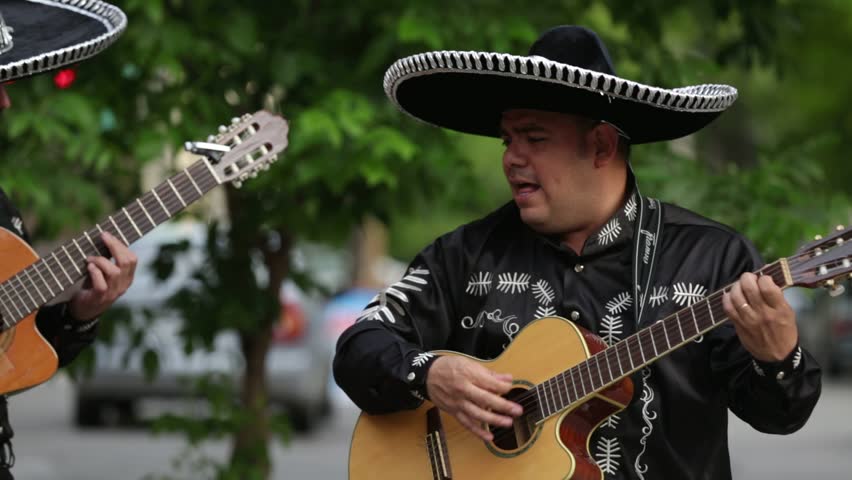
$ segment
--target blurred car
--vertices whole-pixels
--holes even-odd
[[[831,375],[837,375],[852,372],[852,289],[848,288],[846,292],[836,297],[832,297],[821,291],[817,291],[809,302],[802,308],[797,310],[797,319],[801,343],[812,354],[827,373]]]
[[[207,374],[222,374],[232,379],[237,387],[245,365],[238,336],[235,331],[223,331],[216,336],[211,350],[197,349],[187,355],[180,334],[183,320],[170,311],[161,311],[152,318],[146,318],[188,281],[193,271],[204,261],[202,248],[206,239],[207,227],[202,224],[184,222],[164,224],[132,246],[139,259],[133,286],[116,302],[116,307],[125,307],[131,314],[131,324],[144,332],[141,338],[133,338],[133,328],[121,328],[117,326],[111,342],[99,340],[94,345],[96,357],[93,374],[79,379],[76,391],[75,421],[80,426],[94,426],[113,421],[133,421],[139,412],[140,402],[159,399],[188,399],[193,393],[193,380]],[[311,321],[319,310],[320,300],[305,294],[291,282],[286,282],[281,289],[281,313],[272,335],[272,343],[266,360],[268,393],[271,405],[287,410],[292,427],[300,431],[310,430],[330,409],[328,380],[330,362],[320,328],[315,328]],[[165,281],[157,279],[151,266],[161,245],[187,240],[191,247],[177,258],[173,274]],[[144,351],[150,349],[157,353],[159,360],[159,373],[150,381],[144,374]]]

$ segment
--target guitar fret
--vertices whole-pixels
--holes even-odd
[[[73,284],[74,282],[68,273],[65,268],[57,258],[55,254],[55,252],[51,253],[51,254],[54,260],[59,266],[65,275],[69,282],[69,284]]]
[[[604,351],[604,356],[606,360],[607,364],[607,368],[608,370],[610,375],[611,381],[615,379],[615,376],[613,375],[613,371],[611,366],[608,353],[610,349],[608,349]]]
[[[37,265],[41,263],[40,261],[38,264],[33,264],[36,265],[34,269],[38,275],[41,279],[42,283],[46,286],[51,296],[53,299],[56,295],[51,288],[49,284],[40,271]]]
[[[548,382],[545,381],[542,385],[543,387],[544,399],[547,406],[548,411],[548,415],[553,415],[554,411],[551,399],[548,398]],[[552,397],[552,393],[551,391],[551,395]]]
[[[601,382],[599,388],[606,384],[605,383],[602,376],[600,362],[600,358],[598,354],[597,354],[593,357],[596,359],[598,368],[598,372],[599,378]]]
[[[187,203],[185,202],[180,194],[172,182],[171,179],[167,179],[167,182],[176,195],[178,199],[184,208],[187,206]]]
[[[620,375],[624,375],[626,373],[623,367],[622,366],[620,359],[620,354],[617,346],[621,344],[619,343],[618,342],[615,346],[615,350],[614,350],[617,361],[618,366]]]
[[[4,299],[0,303],[5,311],[3,322],[6,327],[11,327],[14,323],[15,316],[8,307],[7,303],[13,303],[11,299],[6,292],[5,286],[3,281],[0,285],[0,290],[2,290]],[[9,321],[13,322],[10,326]]]
[[[216,184],[220,184],[222,183],[215,171],[204,158],[201,161],[207,168],[213,177],[216,182]]]
[[[696,334],[700,333],[702,329],[700,328],[694,311],[692,305],[690,305],[689,307],[696,329]]]
[[[23,318],[24,316],[21,312],[11,295],[9,295],[7,288],[7,282],[0,283],[0,287],[3,290],[4,296],[8,298],[9,302],[15,309],[17,313],[18,318]],[[10,318],[15,317],[8,309],[8,307],[6,307],[9,314]],[[2,303],[6,306],[8,304],[5,302]]]
[[[118,234],[120,235],[126,246],[128,246],[131,244],[127,240],[123,233],[111,215],[107,217],[111,222],[115,228]]]
[[[652,325],[649,329],[649,336],[651,339],[652,346],[656,357],[660,356],[659,355],[658,351],[654,337],[655,336],[653,330],[652,330],[654,325]]]
[[[583,386],[584,391],[584,395],[588,395],[594,391],[591,379],[591,375],[589,370],[589,366],[587,362],[581,362],[578,366],[579,370],[578,370],[581,376],[581,383]],[[582,369],[585,364],[587,369],[587,373],[583,375]],[[589,387],[590,388],[586,389],[586,384],[585,380],[589,380]]]
[[[710,301],[705,301],[706,306],[707,305],[710,316],[711,321],[713,325],[716,325],[715,319],[714,317],[712,305]]]
[[[154,221],[141,201],[140,198],[137,198],[136,201],[140,208],[143,213],[150,223],[152,228],[156,227],[158,225]]]
[[[91,238],[87,231],[85,231],[83,232],[85,237],[91,245],[97,254],[99,252],[97,247]]]
[[[165,205],[159,196],[156,191],[156,187],[155,188],[151,190],[151,192],[166,214],[167,218],[171,218],[172,215],[166,207]]]
[[[72,241],[80,253],[82,259],[86,259],[88,256],[82,249],[79,245],[76,239],[77,238],[72,238]]]
[[[680,319],[677,313],[676,312],[674,316],[677,326],[678,326],[681,338],[681,342],[678,343],[684,342],[686,341],[686,337],[684,334],[683,327],[682,327]]]
[[[35,287],[35,283],[27,270],[29,269],[25,269],[24,268],[23,273],[27,276],[29,283]],[[42,292],[38,288],[34,288],[41,298],[43,302],[47,302],[47,300],[44,296]]]
[[[539,390],[537,386],[534,389],[536,393],[538,399],[538,403],[541,413],[541,417],[542,419],[547,418],[548,415],[545,415],[544,409],[544,405],[541,400],[541,395]]]
[[[82,272],[76,264],[75,260],[71,257],[66,248],[63,244],[61,247],[66,256],[70,261],[72,266],[77,270],[78,274],[82,274]]]
[[[631,371],[635,369],[635,365],[633,361],[631,351],[630,353],[629,340],[630,336],[624,342],[626,352],[631,365]]]
[[[566,373],[568,373],[568,378],[570,379],[572,387],[574,391],[574,393],[575,401],[580,399],[581,397],[578,393],[577,389],[576,388],[576,384],[574,380],[572,373],[571,375],[571,370],[570,370]]]
[[[33,303],[33,307],[31,307],[27,304],[25,298],[21,297],[23,303],[22,304],[26,309],[26,313],[28,313],[34,308],[38,305],[38,303],[31,294],[26,286],[22,281],[20,275],[15,275],[11,278],[17,279],[19,285],[21,286],[21,290],[23,290]],[[17,292],[20,298],[20,294],[16,289],[16,294]]]
[[[667,345],[667,350],[669,350],[672,348],[670,340],[668,334],[667,330],[668,330],[666,321],[659,322],[659,323],[662,327],[663,333],[664,331],[665,338]]]
[[[54,279],[60,291],[64,288],[62,284],[51,268],[47,261],[45,258],[44,263],[44,264],[48,271]]]
[[[636,342],[639,346],[639,350],[643,365],[646,361],[646,357],[644,354],[642,346],[642,342],[640,337],[641,333],[641,331],[635,335],[636,341]]]
[[[186,171],[184,171],[185,175],[187,176],[197,192],[198,192],[199,196],[199,197],[203,196],[203,192],[202,191],[198,186],[193,178],[189,173],[187,169]]]
[[[139,238],[140,238],[144,235],[143,234],[136,224],[133,219],[128,212],[126,208],[123,207],[122,210],[125,215],[126,216],[137,233]]]

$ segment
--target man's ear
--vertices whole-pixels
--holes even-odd
[[[591,144],[593,148],[595,167],[600,168],[605,166],[612,162],[616,157],[618,152],[618,134],[615,127],[607,123],[599,123],[592,131],[592,142]]]

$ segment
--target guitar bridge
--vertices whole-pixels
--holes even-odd
[[[433,478],[443,480],[449,480],[452,478],[449,461],[445,435],[439,410],[436,406],[427,411],[427,429],[426,442]]]

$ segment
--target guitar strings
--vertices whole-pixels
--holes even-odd
[[[47,262],[52,257],[59,265],[67,279],[71,272],[77,271],[79,267],[66,255],[54,255],[61,247],[79,254],[78,247],[86,253],[92,254],[89,239],[85,236],[75,237],[53,251],[51,256],[39,258],[33,263],[0,284],[0,299],[9,318],[23,319],[33,310],[50,301],[50,298],[40,304],[30,292],[27,283],[36,288],[38,294],[43,300],[46,296],[43,288],[47,287],[51,291],[49,279],[53,278],[60,293],[85,275],[80,272],[80,277],[66,285],[60,280],[62,276],[52,270]],[[187,206],[202,196],[218,184],[212,174],[196,179],[199,169],[209,173],[203,161],[199,160],[192,165],[169,178],[181,197],[195,197]],[[143,218],[136,218],[141,211],[135,203],[131,203],[124,207],[137,215],[114,215],[113,220],[122,232],[130,232],[133,227],[131,221],[139,225]],[[149,231],[169,219],[184,208],[177,195],[170,195],[163,203],[171,214],[151,227]],[[99,246],[105,249],[99,237],[99,231],[93,228],[85,232]],[[106,225],[105,231],[109,231],[119,237],[118,233],[114,232],[108,219],[98,223]],[[147,196],[152,196],[151,191],[166,184],[165,181],[136,199],[141,200]],[[13,320],[11,324],[5,317],[6,328],[10,328],[18,322]],[[36,305],[33,309],[25,299],[30,298]],[[9,303],[18,311],[18,315],[13,315]],[[159,218],[163,215],[155,212],[150,216]],[[198,195],[195,185],[202,190],[202,195]],[[13,295],[18,295],[20,302],[13,299]],[[21,316],[20,311],[27,311],[26,315]],[[145,217],[145,224],[152,223]],[[24,276],[29,277],[29,282],[25,281]],[[30,269],[35,275],[28,275]],[[80,259],[81,266],[86,264]],[[18,286],[11,280],[17,280]],[[103,252],[93,252],[99,255]]]

